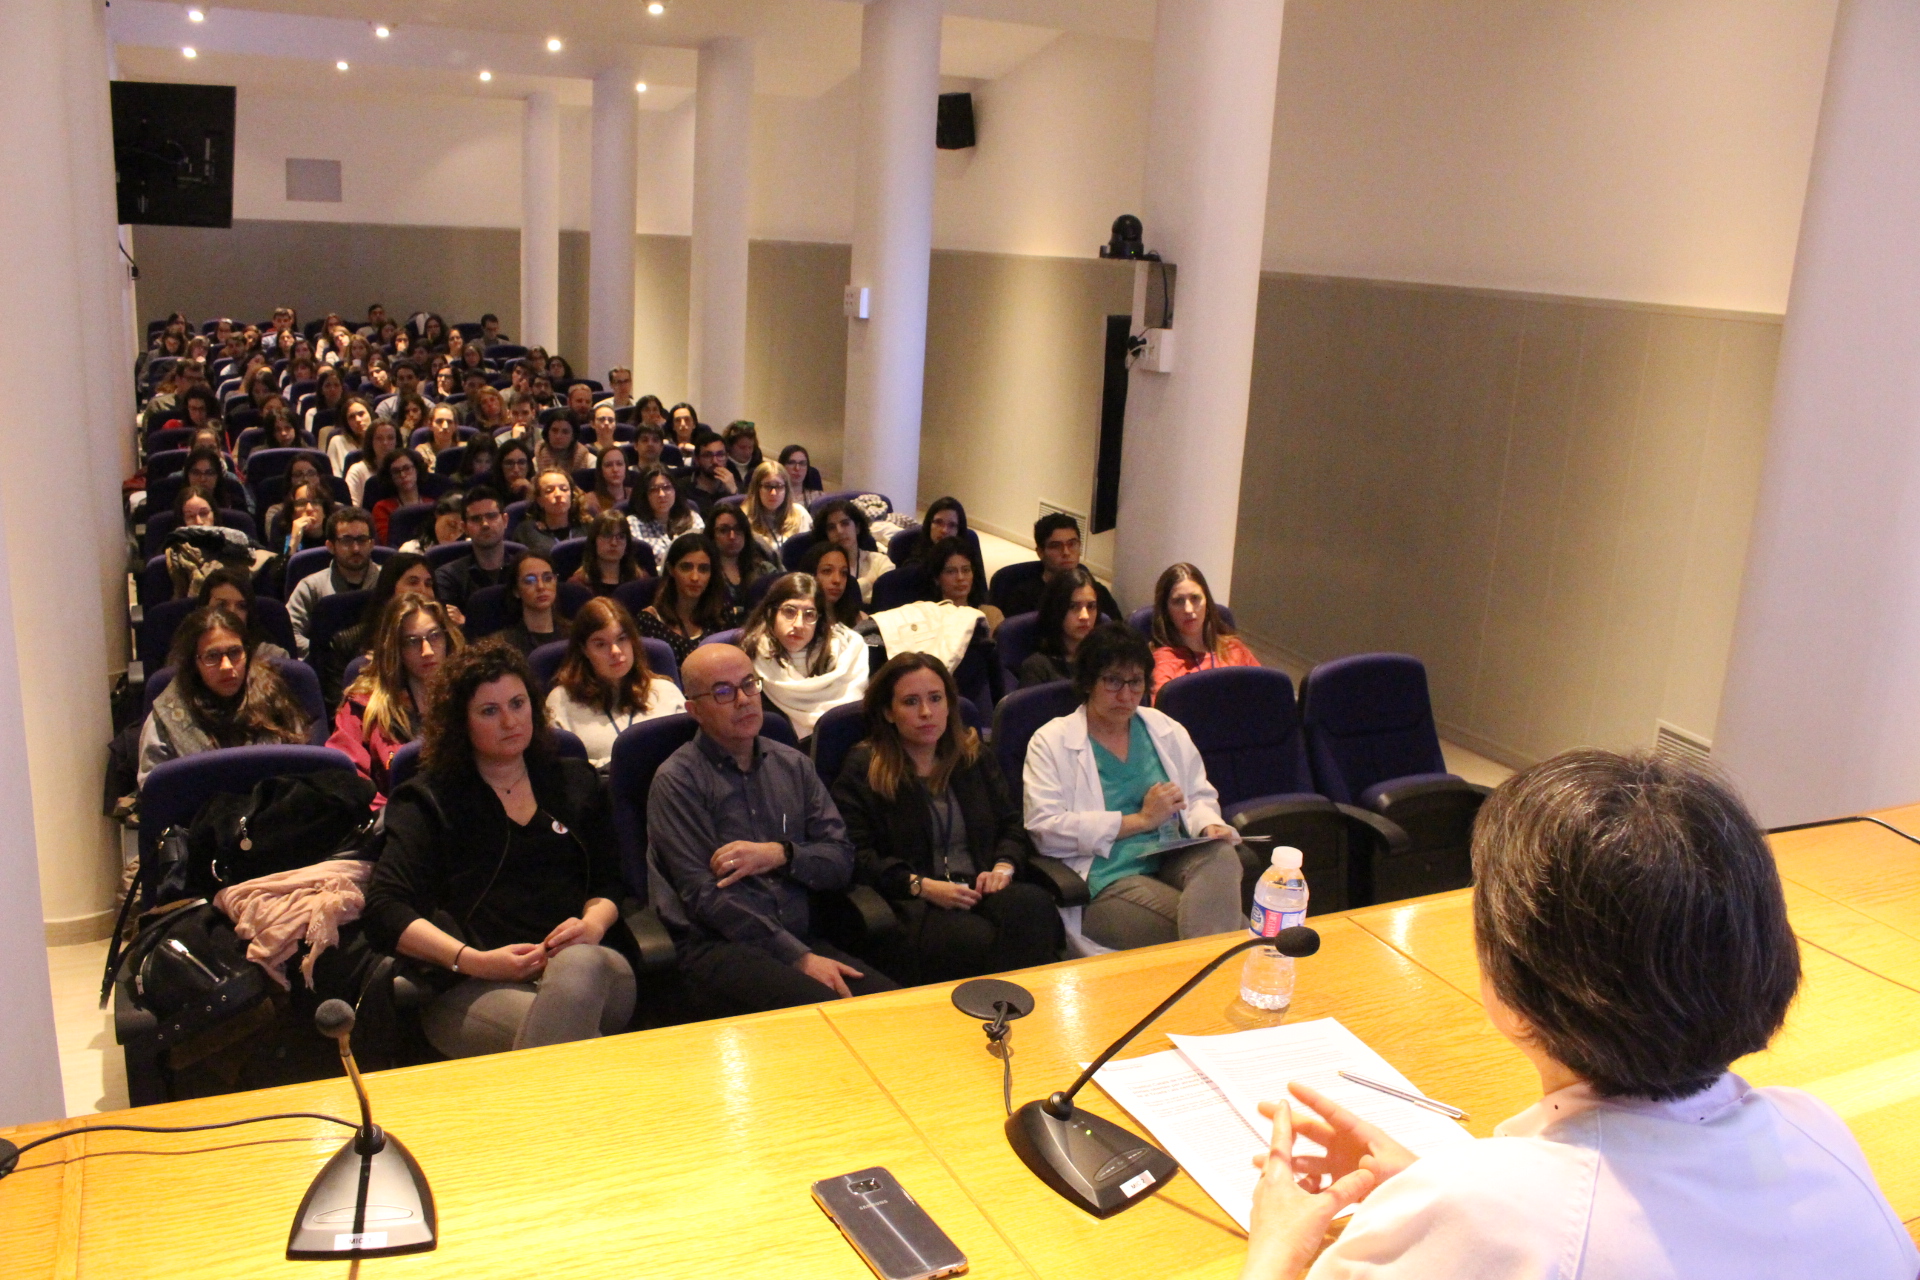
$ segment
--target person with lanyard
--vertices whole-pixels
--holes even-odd
[[[607,767],[618,734],[638,722],[685,711],[687,705],[677,684],[650,671],[638,626],[625,608],[612,598],[599,597],[582,606],[571,624],[567,649],[546,699],[551,723],[576,734],[585,746],[589,761],[597,768]]]

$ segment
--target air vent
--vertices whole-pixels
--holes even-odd
[[[1074,519],[1083,531],[1088,528],[1088,516],[1084,513],[1043,499],[1039,501],[1039,515],[1043,517],[1050,514],[1064,514]]]
[[[286,172],[286,199],[290,201],[311,202],[342,202],[342,168],[340,160],[289,158],[285,160]]]
[[[1655,752],[1660,758],[1684,764],[1704,766],[1710,762],[1711,744],[1709,740],[1665,722],[1656,720]]]

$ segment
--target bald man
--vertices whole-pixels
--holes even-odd
[[[893,981],[812,933],[808,893],[844,890],[850,885],[854,861],[842,819],[807,756],[759,735],[763,720],[759,684],[746,653],[730,644],[697,647],[681,668],[687,708],[701,727],[697,737],[674,753],[656,773],[648,798],[650,898],[676,942],[682,972],[691,987],[722,1012],[747,1012],[794,1006],[895,988]]]

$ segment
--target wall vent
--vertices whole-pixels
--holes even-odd
[[[1089,527],[1089,519],[1087,513],[1041,499],[1038,504],[1038,513],[1040,517],[1055,513],[1065,514],[1071,517],[1078,523],[1084,534]]]
[[[1705,766],[1710,762],[1711,742],[1707,739],[1663,721],[1656,720],[1655,752],[1660,758],[1682,764]]]
[[[286,172],[286,199],[290,201],[311,202],[342,202],[343,197],[341,160],[289,158],[285,160]]]

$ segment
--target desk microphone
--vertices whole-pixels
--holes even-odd
[[[1179,1166],[1167,1153],[1117,1124],[1072,1105],[1075,1096],[1111,1058],[1227,960],[1256,946],[1271,946],[1287,957],[1303,958],[1317,952],[1321,939],[1315,929],[1295,925],[1271,937],[1253,936],[1241,941],[1214,958],[1092,1061],[1068,1089],[1025,1104],[1006,1119],[1005,1128],[1010,1144],[1030,1170],[1058,1194],[1098,1218],[1108,1218],[1132,1205],[1177,1173]]]
[[[370,1102],[349,1045],[356,1014],[348,1003],[334,998],[321,1004],[314,1019],[317,1031],[338,1041],[340,1055],[360,1106],[361,1124],[355,1135],[328,1161],[308,1189],[296,1215],[286,1251],[289,1259],[361,1258],[431,1251],[437,1244],[437,1221],[432,1195],[423,1172],[404,1145],[372,1123]]]

